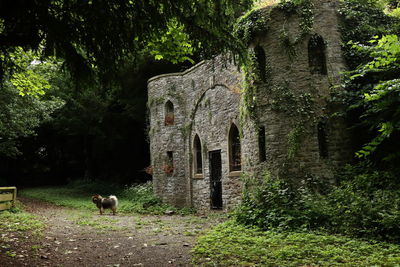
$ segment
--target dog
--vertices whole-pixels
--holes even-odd
[[[116,212],[118,205],[118,200],[116,196],[112,195],[111,194],[108,198],[104,198],[100,195],[96,194],[92,196],[92,200],[94,204],[95,203],[100,212],[100,215],[103,215],[104,209],[108,209],[108,208],[112,210],[114,216],[116,213]]]

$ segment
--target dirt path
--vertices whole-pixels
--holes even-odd
[[[205,229],[221,221],[221,216],[200,217],[196,216],[149,216],[105,215],[101,216],[95,213],[63,208],[32,199],[21,199],[28,211],[39,216],[48,225],[44,231],[44,236],[36,239],[29,236],[22,236],[15,233],[2,233],[2,239],[0,245],[11,247],[16,255],[12,257],[0,254],[0,266],[74,266],[78,267],[85,266],[113,266],[118,267],[129,266],[190,266],[190,250],[195,242],[196,236]]]

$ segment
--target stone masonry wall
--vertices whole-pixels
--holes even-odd
[[[222,55],[212,60],[202,62],[184,72],[157,76],[149,80],[148,87],[150,118],[149,134],[155,193],[167,202],[179,206],[192,206],[199,210],[210,210],[210,184],[209,151],[221,150],[222,168],[222,187],[223,209],[234,207],[241,199],[242,183],[238,172],[229,172],[229,151],[228,147],[229,131],[232,123],[242,130],[241,145],[242,171],[249,173],[258,178],[266,170],[274,176],[296,180],[312,176],[328,183],[333,182],[333,170],[349,159],[348,136],[343,122],[338,119],[330,118],[329,114],[341,109],[330,102],[334,86],[340,79],[340,72],[346,69],[341,51],[338,15],[338,0],[315,0],[314,19],[313,28],[309,34],[300,38],[294,46],[296,53],[295,57],[290,57],[282,39],[286,35],[292,44],[300,34],[300,18],[295,14],[290,14],[277,8],[263,10],[269,16],[268,29],[254,38],[249,49],[262,48],[265,54],[265,80],[254,80],[255,93],[252,97],[256,103],[252,116],[240,118],[240,107],[243,103],[242,95],[243,74]],[[308,42],[315,35],[321,36],[325,42],[326,74],[312,74],[309,65]],[[196,134],[200,137],[202,148],[203,175],[194,174],[193,165],[193,141]],[[320,152],[317,126],[322,120],[324,123],[328,156],[323,156]],[[174,104],[175,125],[164,125],[165,105],[168,100]],[[260,127],[265,127],[265,142],[266,160],[260,163],[258,131]],[[167,151],[173,151],[174,169],[172,175],[166,174],[163,168],[167,161]]]
[[[239,128],[239,109],[241,76],[236,67],[228,62],[227,58],[220,56],[213,60],[200,63],[187,71],[182,73],[157,76],[150,80],[148,86],[149,92],[150,128],[149,132],[152,164],[153,168],[153,181],[156,194],[169,203],[180,206],[192,206],[199,210],[210,210],[210,202],[209,151],[221,150],[222,168],[222,195],[224,208],[230,207],[237,203],[240,198],[241,186],[238,174],[234,176],[229,174],[228,166],[228,133],[232,122]],[[193,175],[193,140],[196,133],[200,138],[202,146],[203,175]],[[175,124],[171,126],[164,125],[165,103],[169,100],[175,105]],[[174,151],[174,163],[176,170],[170,177],[163,170],[167,151]]]
[[[259,35],[252,43],[252,47],[261,46],[265,52],[267,65],[266,72],[267,81],[256,81],[257,93],[257,123],[246,123],[244,129],[244,145],[243,150],[247,159],[247,169],[258,173],[262,170],[268,169],[273,175],[285,178],[295,178],[307,175],[316,177],[332,182],[334,169],[349,160],[348,137],[344,123],[338,119],[331,119],[328,115],[335,111],[330,103],[332,89],[339,81],[340,72],[346,69],[342,56],[337,9],[339,1],[325,0],[315,1],[313,30],[295,46],[296,54],[295,58],[290,58],[281,40],[284,31],[292,42],[300,35],[300,18],[296,15],[277,9],[272,9],[267,31]],[[321,36],[325,42],[326,47],[325,54],[326,58],[327,74],[312,74],[309,67],[308,42],[313,34]],[[320,157],[317,128],[318,121],[327,120],[326,132],[328,157]],[[265,127],[266,135],[266,162],[259,162],[259,151],[256,147],[257,138],[254,134],[260,126]],[[297,146],[296,152],[290,155],[293,146]],[[298,140],[289,140],[298,133]]]

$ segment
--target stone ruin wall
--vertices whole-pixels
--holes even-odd
[[[317,127],[318,121],[341,108],[333,105],[330,101],[334,88],[340,81],[340,72],[345,71],[345,63],[342,55],[338,16],[338,1],[323,0],[318,2],[314,11],[314,23],[310,36],[305,36],[296,47],[296,56],[291,60],[281,42],[281,35],[284,30],[292,41],[300,34],[300,19],[295,15],[288,15],[277,9],[272,10],[268,24],[268,30],[256,37],[251,47],[262,46],[266,56],[266,82],[260,81],[256,82],[257,91],[256,98],[256,116],[258,120],[257,124],[247,122],[244,127],[243,154],[247,159],[247,170],[259,174],[267,168],[273,175],[285,178],[297,178],[306,175],[324,179],[329,183],[333,182],[333,175],[334,169],[350,159],[349,138],[344,122],[340,118],[327,119],[326,136],[328,157],[321,157],[319,149]],[[312,34],[318,34],[324,39],[326,46],[325,50],[327,71],[327,75],[310,73],[308,54],[308,42]],[[306,106],[314,112],[307,118],[301,118],[295,111],[296,105],[290,106],[280,105],[279,100],[291,100],[281,92],[292,93],[301,104],[296,108],[301,108],[305,106],[301,99],[311,99]],[[288,137],[299,124],[305,127],[298,144],[299,148],[293,157],[288,157],[289,146]],[[258,149],[254,150],[258,145],[257,128],[261,126],[265,127],[266,161],[260,162]]]
[[[325,41],[327,74],[311,74],[308,59],[308,46],[309,36],[301,40],[296,46],[297,55],[294,59],[290,59],[282,46],[280,39],[283,30],[287,31],[289,38],[295,38],[299,33],[299,18],[295,15],[288,15],[277,9],[272,10],[267,31],[258,35],[249,48],[260,47],[264,50],[267,64],[265,81],[255,81],[256,93],[255,121],[248,117],[240,122],[240,93],[243,75],[237,71],[237,67],[225,61],[223,57],[200,63],[185,72],[158,76],[149,80],[148,87],[149,91],[150,127],[149,132],[153,178],[155,193],[168,203],[178,206],[192,206],[199,210],[210,210],[210,187],[208,157],[208,152],[217,149],[221,149],[222,163],[223,202],[225,210],[235,206],[241,199],[242,182],[239,177],[230,175],[228,168],[228,133],[231,123],[235,123],[238,127],[242,127],[243,135],[241,140],[242,162],[242,171],[252,173],[257,177],[266,169],[275,176],[287,177],[295,179],[305,175],[312,175],[329,183],[333,182],[333,171],[338,166],[349,160],[348,135],[345,130],[344,122],[339,119],[329,119],[326,128],[328,157],[321,157],[319,149],[317,126],[318,121],[338,109],[329,102],[334,87],[339,81],[339,74],[346,68],[342,57],[337,9],[338,2],[331,0],[321,0],[314,11],[314,24],[311,34],[319,34]],[[203,177],[193,176],[193,138],[197,132],[201,140],[203,160]],[[290,92],[300,103],[307,98],[307,106],[314,112],[306,119],[282,103],[288,100],[283,92]],[[292,157],[288,156],[288,137],[299,124],[305,128],[298,142],[298,150]],[[175,110],[175,125],[164,126],[165,106],[168,99],[173,103]],[[167,151],[174,151],[174,174],[168,177],[161,168],[165,164]],[[260,163],[258,131],[260,126],[265,127],[265,142],[266,160]]]
[[[200,63],[185,72],[158,76],[151,79],[148,84],[150,117],[150,128],[149,132],[151,155],[151,163],[153,167],[153,180],[155,193],[167,202],[179,206],[192,206],[199,210],[210,210],[210,187],[208,157],[208,152],[214,150],[221,150],[222,168],[223,197],[224,207],[234,206],[240,199],[241,186],[239,176],[229,177],[227,154],[228,145],[227,141],[229,128],[232,122],[239,126],[239,109],[241,76],[236,67],[230,64],[221,56],[213,60]],[[193,162],[193,139],[197,133],[202,143],[203,171],[203,176],[194,176],[192,168]],[[174,125],[164,125],[165,109],[165,104],[169,99],[174,105],[175,121]],[[170,176],[166,175],[162,168],[165,164],[167,151],[174,151],[174,164],[176,171]]]

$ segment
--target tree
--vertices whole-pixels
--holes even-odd
[[[78,78],[84,78],[93,73],[93,69],[99,72],[105,81],[110,79],[128,54],[134,58],[147,44],[150,38],[165,33],[172,22],[176,22],[188,34],[193,45],[197,47],[201,46],[204,55],[214,55],[221,52],[225,48],[239,50],[231,32],[231,27],[235,18],[250,7],[252,0],[237,0],[233,1],[219,0],[162,0],[158,1],[148,0],[144,1],[132,0],[110,0],[106,1],[94,0],[44,0],[40,1],[22,0],[2,1],[0,3],[0,52],[2,56],[0,63],[0,77],[8,69],[13,68],[13,61],[10,55],[16,47],[30,48],[40,50],[43,55],[53,55],[63,58],[66,64]]]
[[[355,154],[361,157],[368,157],[375,153],[375,160],[382,160],[392,162],[398,162],[400,159],[400,154],[398,150],[400,146],[399,138],[400,134],[400,44],[398,35],[385,35],[381,37],[377,36],[370,41],[371,46],[366,46],[354,43],[353,48],[362,53],[370,56],[370,61],[357,67],[349,78],[350,84],[355,84],[362,85],[356,94],[355,102],[351,108],[361,110],[360,121],[362,125],[368,127],[370,135],[370,140]]]
[[[50,114],[63,105],[63,101],[59,98],[55,97],[43,97],[44,94],[52,89],[46,75],[52,74],[51,70],[58,67],[52,63],[43,63],[38,61],[34,61],[34,54],[25,52],[21,49],[16,49],[12,56],[14,63],[19,69],[12,74],[8,74],[3,81],[3,85],[0,90],[0,155],[3,156],[13,157],[19,154],[17,143],[18,138],[30,136],[34,134],[36,129],[42,122],[50,119]]]

